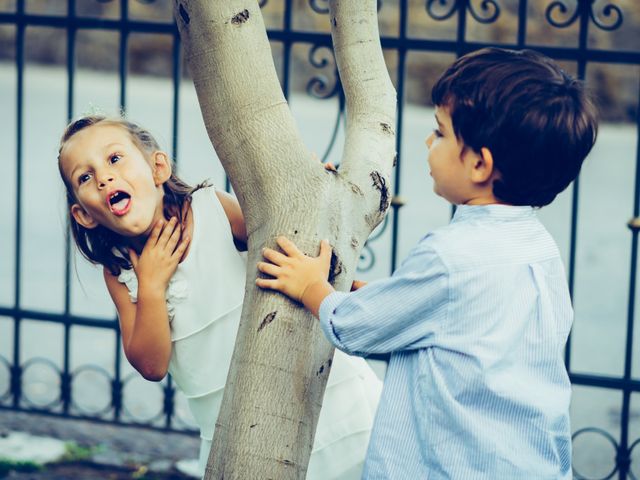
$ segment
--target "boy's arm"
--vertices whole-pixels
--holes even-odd
[[[247,251],[247,235],[244,217],[237,199],[233,196],[227,193],[216,190],[215,192],[224,210],[229,222],[236,247],[240,251]]]
[[[310,258],[299,252],[291,242],[285,239],[277,241],[285,253],[279,253],[269,249],[265,250],[265,257],[274,264],[261,262],[258,266],[259,270],[276,278],[256,280],[258,286],[278,290],[299,301],[320,318],[323,331],[330,342],[345,352],[360,355],[381,354],[432,346],[446,318],[449,294],[448,289],[448,271],[434,250],[426,245],[420,245],[413,250],[409,257],[391,277],[369,283],[367,287],[353,292],[335,292],[325,280],[329,270],[330,252],[328,243],[318,258]]]
[[[303,304],[314,316],[318,317],[321,303],[329,295],[335,291],[327,280],[329,275],[332,249],[326,239],[321,242],[319,256],[315,258],[307,256],[298,249],[295,244],[286,238],[281,236],[276,241],[285,254],[267,248],[263,249],[263,256],[272,263],[258,262],[258,270],[275,278],[271,279],[259,278],[255,280],[258,287],[276,290]]]

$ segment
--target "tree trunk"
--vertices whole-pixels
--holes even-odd
[[[340,173],[327,172],[303,144],[279,84],[258,2],[247,0],[174,0],[174,11],[209,136],[231,182],[245,216],[249,238],[249,249],[245,300],[237,340],[206,471],[205,479],[304,479],[333,352],[316,322],[305,310],[282,295],[257,289],[254,282],[263,246],[274,247],[277,235],[289,236],[305,253],[316,256],[321,238],[328,238],[334,249],[332,276],[335,287],[346,291],[351,284],[361,249],[370,233],[383,218],[390,201],[389,180],[395,154],[395,93],[384,63],[378,34],[376,0],[330,1],[330,17],[335,54],[345,92],[347,109],[347,134]]]

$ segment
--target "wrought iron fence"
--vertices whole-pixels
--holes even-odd
[[[147,425],[153,428],[189,431],[192,426],[175,408],[176,393],[170,378],[158,385],[162,400],[156,412],[139,419],[127,402],[127,388],[139,378],[135,374],[123,375],[118,322],[113,318],[97,318],[73,314],[71,307],[71,246],[67,240],[64,282],[64,307],[61,313],[22,308],[21,303],[21,282],[24,206],[22,181],[24,160],[24,111],[25,31],[31,27],[52,27],[66,31],[66,118],[71,119],[74,113],[77,36],[81,31],[108,31],[117,33],[120,42],[117,48],[120,108],[127,111],[128,61],[128,41],[132,34],[159,34],[171,40],[172,124],[172,154],[177,158],[180,93],[182,75],[180,38],[171,19],[157,20],[131,18],[129,0],[84,0],[83,9],[90,3],[119,5],[119,14],[106,17],[86,15],[79,11],[77,0],[68,0],[64,12],[30,11],[28,0],[17,0],[0,6],[0,25],[14,28],[16,104],[15,207],[15,263],[13,269],[13,301],[0,307],[0,315],[13,323],[12,355],[0,354],[0,380],[6,379],[6,389],[0,392],[0,408],[123,424]],[[578,78],[586,79],[589,64],[621,65],[636,68],[640,64],[639,35],[637,30],[629,36],[636,41],[629,49],[601,42],[604,34],[619,32],[628,13],[622,3],[632,10],[634,2],[583,0],[503,0],[378,0],[380,13],[395,17],[394,28],[382,29],[382,44],[388,57],[400,101],[398,105],[397,146],[398,156],[394,182],[396,200],[384,223],[370,240],[363,253],[360,269],[367,271],[376,261],[374,243],[382,234],[390,235],[390,272],[395,268],[398,255],[398,233],[401,220],[403,151],[402,135],[409,81],[408,67],[409,55],[420,51],[456,55],[497,43],[506,48],[533,48],[558,60],[574,64]],[[600,427],[586,427],[573,432],[574,441],[585,435],[598,435],[613,446],[612,470],[597,478],[639,478],[632,467],[632,458],[640,441],[630,436],[632,394],[640,392],[640,379],[632,375],[636,293],[638,232],[640,228],[640,155],[636,147],[633,218],[629,223],[631,245],[629,276],[623,375],[615,376],[574,372],[571,368],[572,339],[567,345],[566,362],[573,385],[618,391],[621,397],[618,438]],[[329,157],[343,122],[344,100],[331,53],[331,39],[326,29],[296,25],[295,9],[307,8],[309,15],[321,16],[328,13],[328,0],[261,0],[259,5],[265,9],[277,5],[280,10],[279,26],[269,27],[269,38],[280,48],[279,63],[283,89],[287,97],[299,87],[291,73],[294,46],[308,44],[308,70],[320,69],[325,75],[312,75],[305,85],[307,94],[316,98],[337,98],[338,108],[330,139],[321,155],[324,160]],[[111,332],[115,338],[113,353],[113,374],[98,365],[86,364],[74,369],[70,367],[71,329],[80,326]],[[23,361],[21,333],[25,321],[62,325],[64,348],[61,368],[49,359],[36,356]],[[94,376],[109,387],[110,397],[105,403],[87,408],[73,396],[74,386],[85,376]],[[533,10],[540,14],[538,22],[552,34],[567,29],[576,31],[577,41],[574,46],[539,44],[529,40],[528,28]],[[567,279],[573,295],[576,278],[576,254],[580,185],[577,179],[571,190],[570,238]],[[57,378],[48,401],[35,401],[25,389],[25,377],[37,370]],[[470,25],[505,26],[500,23],[505,16],[510,16],[513,24],[513,40],[497,42],[489,36],[469,39]],[[418,16],[423,25],[449,24],[454,34],[443,39],[417,35],[411,23]],[[163,0],[131,0],[131,4],[151,4],[164,9],[171,7]],[[581,472],[576,465],[575,474],[581,478],[593,478],[591,472]],[[638,132],[638,108],[636,103],[634,121]]]

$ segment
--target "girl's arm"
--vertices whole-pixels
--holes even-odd
[[[145,379],[153,381],[160,381],[166,374],[171,351],[171,343],[169,331],[169,326],[164,295],[147,295],[139,288],[137,304],[132,303],[126,286],[120,282],[105,267],[104,272],[105,283],[117,310],[120,326],[124,351],[129,362]]]
[[[247,236],[243,213],[236,198],[228,193],[216,190],[215,192],[222,206],[229,221],[236,246],[239,251],[247,251]]]
[[[168,283],[188,245],[189,239],[185,236],[179,244],[180,227],[176,227],[176,219],[172,218],[165,228],[164,222],[158,222],[139,257],[135,252],[131,251],[131,258],[138,281],[137,304],[132,303],[126,286],[120,283],[108,270],[104,268],[104,277],[109,292],[117,310],[121,329],[124,352],[131,365],[147,380],[159,381],[166,375],[171,354],[171,339],[165,294]]]

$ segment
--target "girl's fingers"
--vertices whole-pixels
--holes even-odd
[[[164,228],[158,240],[161,246],[167,245],[176,228],[177,219],[175,217],[171,217],[171,218]]]
[[[257,278],[255,282],[258,287],[267,289],[278,290],[279,284],[277,279],[271,279]]]
[[[167,241],[166,247],[172,252],[175,250],[177,245],[180,240],[180,238],[182,231],[181,227],[178,225],[176,225],[171,235]]]
[[[263,262],[259,262],[257,265],[258,270],[263,273],[264,273],[273,277],[278,277],[281,270],[282,269],[278,266],[270,263]]]
[[[262,253],[264,258],[276,265],[282,266],[286,262],[287,258],[286,256],[275,250],[268,248],[264,248]]]
[[[129,249],[129,257],[134,270],[137,268],[138,262],[138,256],[134,249]]]
[[[295,244],[287,238],[283,236],[279,236],[276,240],[277,243],[280,247],[288,256],[293,257],[298,256],[302,254]]]
[[[188,246],[190,242],[190,238],[186,235],[185,235],[180,242],[173,252],[173,256],[177,257],[178,259],[182,258],[183,255],[188,247]]]
[[[147,245],[150,245],[155,246],[157,243],[161,233],[163,231],[164,225],[165,224],[164,220],[159,220],[154,226],[154,227],[147,241]]]

